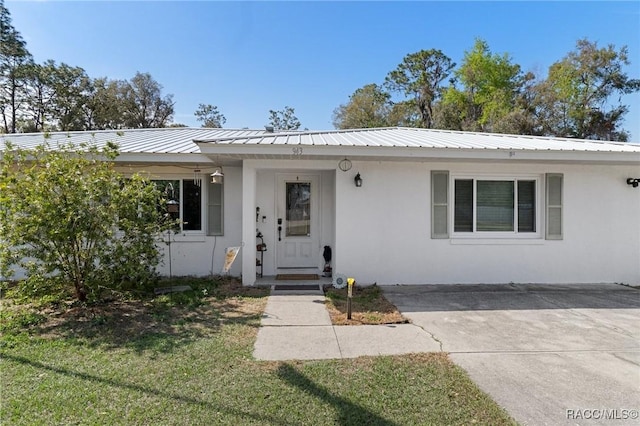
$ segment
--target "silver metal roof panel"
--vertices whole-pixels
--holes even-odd
[[[33,148],[46,141],[53,147],[64,143],[77,144],[90,141],[101,147],[108,141],[119,144],[121,153],[138,154],[202,154],[201,146],[227,145],[229,150],[234,146],[264,146],[264,155],[270,155],[269,146],[299,145],[330,148],[349,147],[360,150],[365,154],[366,147],[395,151],[406,149],[435,149],[483,151],[488,150],[574,152],[640,153],[640,144],[519,135],[510,135],[410,128],[388,128],[270,133],[263,130],[190,128],[164,128],[160,129],[139,129],[75,132],[62,132],[0,135],[0,150],[4,149],[5,143],[9,141],[23,148]]]
[[[200,153],[200,148],[193,140],[241,137],[249,137],[265,133],[265,130],[193,128],[161,128],[159,129],[133,129],[93,131],[10,134],[0,135],[0,150],[4,149],[5,143],[9,141],[18,146],[28,149],[33,148],[46,142],[54,147],[64,144],[94,143],[99,147],[103,146],[108,142],[113,142],[118,144],[122,153],[151,153],[174,154],[193,154]]]

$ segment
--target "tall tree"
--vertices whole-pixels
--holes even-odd
[[[629,65],[628,50],[626,46],[616,50],[615,45],[599,48],[596,42],[591,42],[586,39],[582,39],[577,42],[575,50],[570,52],[561,60],[551,65],[546,80],[537,85],[536,110],[539,116],[543,134],[571,137],[613,140],[626,140],[628,135],[621,127],[624,117],[628,110],[628,106],[621,103],[620,95],[640,91],[640,80],[631,78],[624,72],[623,67]],[[616,103],[615,96],[619,96]]]
[[[88,99],[84,109],[86,126],[87,130],[112,129],[121,129],[126,127],[124,116],[124,107],[123,94],[126,90],[127,82],[123,80],[110,80],[104,77],[93,80],[90,86]]]
[[[88,130],[88,126],[86,120],[86,107],[92,88],[92,82],[82,67],[73,67],[62,62],[55,70],[54,78],[55,98],[55,117],[57,124],[58,130],[64,131],[79,130]]]
[[[386,127],[392,125],[390,115],[393,105],[391,101],[391,95],[382,88],[376,84],[367,84],[354,92],[349,98],[349,102],[341,105],[334,110],[333,119],[334,128],[340,129],[369,128],[378,127]]]
[[[202,127],[211,128],[222,128],[222,127],[226,121],[226,117],[218,110],[218,107],[210,104],[199,104],[198,108],[195,112],[196,119],[202,123]]]
[[[446,120],[441,123],[444,127],[457,128],[461,130],[486,131],[494,131],[494,125],[513,110],[516,102],[516,98],[523,83],[523,78],[519,65],[513,64],[508,54],[493,54],[484,40],[476,39],[473,48],[465,53],[462,63],[455,73],[457,80],[462,86],[459,90],[453,83],[449,86],[443,98],[442,113]]]
[[[440,50],[430,49],[417,52],[406,55],[398,67],[387,75],[385,83],[390,90],[402,93],[409,98],[411,104],[416,108],[420,118],[419,127],[429,128],[433,127],[434,115],[433,107],[435,103],[441,96],[441,85],[449,76],[456,64]]]
[[[299,119],[295,115],[295,111],[293,107],[285,106],[283,110],[269,110],[269,125],[273,127],[276,130],[297,130],[301,125]]]
[[[54,116],[55,90],[54,85],[55,65],[54,61],[50,60],[42,64],[33,64],[27,69],[24,81],[26,98],[21,110],[20,130],[24,132],[40,132],[45,130],[45,124],[51,124]]]
[[[26,92],[27,96],[22,108],[22,131],[64,130],[83,130],[87,129],[84,109],[88,99],[91,82],[85,71],[79,67],[72,67],[64,63],[57,65],[52,59],[40,64],[33,64],[27,70],[25,78]]]
[[[174,113],[173,94],[162,95],[162,86],[148,73],[142,73],[138,72],[123,88],[124,123],[127,128],[153,128],[164,127],[169,124]]]
[[[27,49],[26,44],[17,30],[12,26],[10,13],[4,4],[4,0],[0,0],[0,112],[2,116],[2,124],[4,133],[16,133],[20,107],[25,97],[24,88],[24,77],[33,60],[32,56]]]

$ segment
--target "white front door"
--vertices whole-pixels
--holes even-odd
[[[319,264],[320,220],[319,219],[319,190],[320,180],[318,175],[286,174],[288,175],[278,175],[277,192],[276,250],[277,268],[282,269],[300,269],[317,268]]]

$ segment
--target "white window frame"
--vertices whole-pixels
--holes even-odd
[[[202,236],[206,235],[206,228],[208,224],[207,219],[207,210],[208,202],[206,193],[208,192],[206,187],[207,183],[205,179],[202,180],[201,195],[201,221],[201,229],[197,230],[185,230],[183,226],[184,210],[184,181],[189,180],[193,181],[193,177],[181,175],[164,175],[151,178],[151,181],[179,181],[179,203],[180,209],[179,213],[180,227],[180,233],[183,235]]]
[[[544,236],[544,211],[542,207],[544,204],[544,176],[540,174],[507,174],[457,173],[451,173],[449,183],[449,198],[451,207],[449,213],[449,225],[451,239],[542,239]],[[477,181],[514,181],[514,231],[476,231],[477,209]],[[455,184],[456,180],[473,180],[473,205],[474,209],[473,218],[473,232],[455,232]],[[535,181],[536,190],[535,199],[535,232],[518,232],[517,195],[517,181]]]

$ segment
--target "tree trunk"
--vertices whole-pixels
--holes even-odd
[[[87,294],[86,287],[83,282],[76,282],[75,284],[76,296],[79,301],[84,302],[87,300]]]

